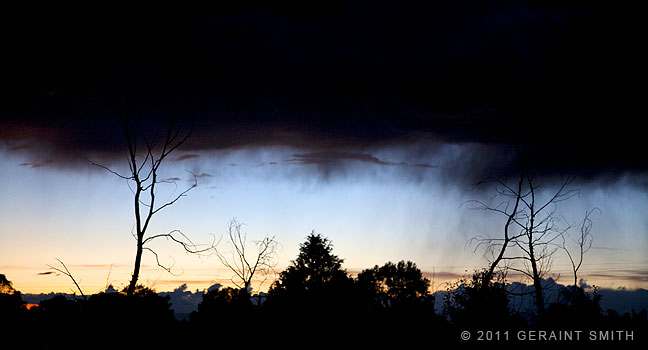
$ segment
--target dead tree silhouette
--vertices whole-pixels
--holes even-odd
[[[191,134],[192,126],[188,125],[185,111],[170,119],[162,138],[156,133],[149,137],[143,130],[141,108],[136,119],[133,124],[126,107],[121,107],[120,112],[120,118],[126,143],[126,155],[129,172],[125,175],[113,170],[106,166],[90,161],[94,165],[102,168],[122,179],[126,180],[134,196],[134,212],[135,222],[133,235],[136,240],[136,254],[132,277],[127,290],[127,295],[132,296],[135,291],[140,272],[143,251],[147,250],[154,255],[158,266],[170,273],[173,266],[165,266],[160,262],[158,254],[145,244],[159,238],[164,238],[175,242],[183,247],[186,252],[194,254],[201,254],[206,253],[213,249],[214,244],[197,246],[181,231],[176,229],[169,232],[146,237],[152,218],[162,210],[174,204],[197,186],[197,177],[193,173],[188,187],[177,194],[173,194],[166,202],[157,202],[157,192],[162,184],[171,184],[178,188],[177,179],[160,179],[159,174],[161,167],[168,158],[170,154],[184,144]]]
[[[266,235],[263,239],[253,242],[256,247],[256,253],[248,254],[247,234],[241,232],[242,224],[233,219],[229,224],[227,242],[229,245],[229,250],[223,252],[215,248],[214,249],[222,264],[232,271],[235,275],[231,280],[233,284],[239,288],[244,289],[248,295],[251,291],[253,279],[257,276],[261,276],[261,280],[258,288],[269,278],[275,274],[274,268],[277,263],[277,250],[278,244],[273,236]]]
[[[515,186],[511,186],[501,179],[490,177],[477,184],[482,185],[490,183],[495,185],[496,197],[503,200],[494,204],[478,200],[467,201],[475,205],[471,209],[493,212],[506,216],[506,220],[502,237],[493,237],[486,235],[480,235],[471,239],[470,243],[476,242],[475,251],[485,248],[484,256],[490,261],[489,267],[483,275],[482,288],[487,287],[497,268],[518,272],[527,277],[533,282],[538,315],[542,316],[545,311],[542,280],[551,269],[554,255],[559,248],[558,244],[572,227],[565,218],[558,214],[558,204],[579,195],[579,191],[571,188],[575,179],[573,176],[562,177],[556,190],[544,192],[542,197],[538,192],[538,186],[520,155],[520,177]]]
[[[591,231],[593,224],[591,216],[595,211],[601,213],[600,208],[594,208],[587,212],[586,211],[584,218],[581,222],[578,234],[576,237],[571,239],[576,246],[576,251],[572,251],[572,250],[567,243],[567,236],[571,238],[569,234],[562,237],[562,242],[557,246],[565,252],[571,264],[573,277],[573,284],[572,288],[574,298],[578,287],[578,273],[584,261],[584,255],[592,248],[593,238]]]

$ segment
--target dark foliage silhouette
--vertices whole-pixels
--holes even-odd
[[[201,303],[197,306],[197,311],[190,314],[190,321],[200,326],[219,327],[225,329],[238,328],[241,322],[245,322],[255,307],[250,300],[250,296],[245,289],[227,287],[211,290],[204,294]]]
[[[565,326],[586,328],[587,327],[594,326],[600,323],[603,317],[600,305],[601,297],[597,292],[595,287],[592,292],[586,292],[583,288],[576,286],[562,287],[560,291],[561,300],[548,306],[547,311],[543,318],[538,321],[543,325],[550,325],[556,327]]]
[[[12,294],[16,291],[13,286],[12,282],[8,280],[4,274],[0,274],[0,294]]]
[[[449,286],[444,298],[444,313],[457,327],[471,327],[483,325],[497,326],[502,327],[511,325],[517,320],[511,314],[509,307],[509,302],[506,289],[506,282],[503,274],[497,273],[484,285],[484,275],[489,273],[488,269],[474,272],[471,277],[461,279],[453,285]]]
[[[358,321],[366,334],[380,335],[380,337],[365,341],[376,346],[385,347],[384,341],[392,342],[396,345],[417,346],[420,341],[414,334],[431,334],[442,333],[447,327],[447,323],[434,313],[434,296],[429,294],[430,281],[426,278],[412,261],[401,261],[396,264],[389,262],[382,266],[375,266],[359,273],[355,281],[355,303],[360,307]]]
[[[332,253],[332,243],[326,238],[314,232],[307,236],[306,241],[300,245],[299,257],[293,260],[288,268],[279,274],[279,278],[272,286],[269,292],[267,303],[268,307],[279,307],[295,312],[327,313],[346,308],[353,290],[353,281],[342,268],[343,260]]]
[[[0,315],[15,315],[21,308],[24,303],[20,292],[16,291],[14,287],[12,282],[8,280],[4,274],[0,274]]]
[[[5,329],[20,342],[22,348],[54,348],[85,349],[89,347],[102,349],[113,348],[115,344],[122,343],[127,348],[158,346],[163,343],[167,345],[177,343],[178,329],[177,323],[169,306],[168,297],[161,297],[152,289],[139,285],[131,296],[125,294],[125,290],[121,293],[101,293],[85,298],[72,299],[62,295],[41,301],[39,305],[29,310],[21,306],[14,314],[11,323]],[[0,294],[0,302],[4,305],[3,294]],[[19,297],[20,293],[15,293],[11,295]],[[160,334],[161,329],[169,333]]]
[[[0,293],[0,315],[12,315],[16,313],[20,310],[24,303],[21,295],[18,291],[17,293]]]
[[[237,288],[226,287],[204,293],[202,303],[198,305],[198,312],[208,312],[217,310],[220,311],[224,311],[229,308],[233,311],[243,310],[248,308],[252,305],[247,292],[243,289]]]
[[[411,262],[400,261],[396,264],[389,262],[381,267],[375,266],[371,269],[363,270],[357,277],[357,287],[363,295],[363,300],[368,303],[369,309],[400,308],[410,308],[423,307],[427,305],[433,306],[434,299],[429,296],[429,291],[430,281],[422,275],[421,271],[417,268],[415,263]]]
[[[88,300],[87,309],[88,317],[94,322],[108,326],[116,326],[126,329],[133,329],[162,328],[170,325],[175,322],[173,312],[170,308],[168,297],[161,297],[152,289],[139,284],[138,283],[132,295],[127,295],[127,287],[124,288],[121,293],[103,293],[94,295]],[[117,325],[112,323],[116,321]]]

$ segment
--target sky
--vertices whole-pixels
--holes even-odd
[[[120,117],[141,121],[143,136],[163,133],[170,120],[182,115],[192,127],[190,137],[163,162],[161,178],[174,180],[160,189],[159,198],[171,198],[190,186],[193,173],[199,185],[153,218],[150,234],[180,230],[197,243],[206,244],[224,237],[232,218],[241,223],[251,242],[273,234],[278,242],[277,271],[297,256],[299,244],[312,230],[328,237],[350,273],[390,261],[412,260],[435,281],[433,289],[485,265],[484,252],[469,244],[472,236],[502,234],[503,217],[471,209],[469,200],[495,200],[493,187],[473,185],[490,175],[513,184],[520,170],[516,150],[522,153],[542,197],[549,196],[564,176],[573,175],[580,195],[560,204],[560,215],[575,225],[593,207],[593,247],[586,255],[581,275],[591,284],[607,287],[648,288],[648,215],[646,140],[637,122],[642,107],[634,82],[643,78],[643,61],[639,49],[639,21],[632,10],[615,5],[577,2],[433,2],[339,1],[322,6],[284,4],[222,7],[194,16],[45,16],[22,13],[2,22],[3,46],[0,115],[0,165],[3,177],[0,187],[0,268],[21,292],[68,291],[73,286],[68,278],[51,272],[61,258],[87,293],[128,284],[135,256],[133,198],[126,181],[91,163],[96,162],[119,172],[128,172]],[[172,241],[156,241],[153,246],[165,266],[173,265],[172,275],[157,266],[153,255],[145,251],[141,281],[164,291],[184,284],[201,290],[215,283],[227,284],[231,275],[215,256],[193,256]],[[569,262],[558,252],[552,272],[569,281]]]

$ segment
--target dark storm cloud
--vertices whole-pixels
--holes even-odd
[[[613,178],[626,174],[644,174],[648,168],[646,157],[636,157],[648,144],[636,118],[643,109],[634,82],[641,81],[645,59],[639,52],[639,20],[632,9],[583,2],[475,1],[337,2],[324,6],[267,5],[254,8],[234,7],[220,8],[199,17],[147,18],[136,16],[17,16],[2,22],[3,41],[0,138],[30,155],[28,163],[38,164],[51,158],[55,165],[72,162],[88,153],[122,156],[118,108],[143,117],[146,128],[162,128],[167,118],[186,109],[194,123],[193,135],[185,148],[187,152],[280,145],[301,149],[294,161],[311,164],[340,161],[402,163],[401,159],[381,160],[372,151],[411,144],[429,144],[428,153],[455,161],[444,165],[460,179],[464,173],[491,170],[503,176],[516,174],[513,145],[518,145],[540,174],[570,172],[590,179]],[[460,158],[439,152],[454,144],[465,146]],[[174,159],[190,159],[191,152]]]
[[[341,161],[349,160],[354,161],[363,162],[380,165],[395,166],[407,166],[428,168],[432,168],[436,167],[432,165],[419,163],[415,164],[411,164],[404,162],[396,162],[384,161],[376,157],[369,154],[334,151],[327,151],[325,152],[315,152],[304,154],[294,154],[292,159],[289,159],[283,162],[285,163],[302,164],[307,165],[311,164],[320,165],[331,165]]]

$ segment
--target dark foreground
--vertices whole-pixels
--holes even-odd
[[[361,305],[341,302],[334,304],[326,301],[320,304],[311,302],[274,304],[268,303],[262,307],[253,305],[234,289],[225,289],[217,293],[207,293],[198,311],[191,314],[188,320],[180,321],[175,319],[167,299],[149,290],[130,297],[120,293],[98,294],[85,299],[71,300],[61,297],[52,298],[29,310],[20,304],[20,294],[2,294],[1,324],[2,340],[5,345],[16,344],[18,349],[167,349],[234,346],[266,348],[284,347],[317,348],[324,346],[338,347],[384,348],[393,346],[399,348],[422,346],[432,348],[448,344],[477,346],[489,344],[501,347],[543,347],[561,345],[594,348],[620,347],[625,348],[645,347],[648,324],[645,311],[622,315],[611,312],[591,312],[566,304],[552,305],[543,318],[530,321],[510,312],[498,314],[493,308],[494,304],[471,305],[465,304],[461,309],[451,310],[447,308],[443,315],[435,314],[434,309],[423,303],[386,308],[374,308]]]

